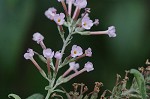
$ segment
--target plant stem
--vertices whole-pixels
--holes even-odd
[[[52,92],[48,90],[48,92],[45,99],[49,99],[50,96]]]
[[[68,44],[68,40],[69,41],[72,34],[70,33],[69,33],[64,43],[61,51],[62,57],[63,57],[64,52]],[[62,60],[61,58],[60,63]]]

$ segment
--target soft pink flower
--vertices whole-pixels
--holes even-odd
[[[87,48],[89,49],[85,50],[85,55],[89,57],[93,56],[92,55],[92,51],[91,48]]]
[[[54,55],[54,51],[53,51],[49,48],[45,49],[44,48],[43,53],[44,57],[48,58],[52,58]]]
[[[76,0],[74,4],[76,6],[81,9],[81,8],[85,8],[87,5],[87,0]]]
[[[28,59],[32,59],[34,55],[34,51],[32,49],[28,49],[27,51],[28,52],[24,54],[24,58],[28,60]]]
[[[84,67],[85,68],[87,72],[89,72],[93,70],[94,70],[93,65],[91,62],[87,62]]]
[[[44,40],[44,37],[38,32],[37,32],[33,34],[33,40],[37,42],[39,45],[40,42]]]
[[[56,15],[57,10],[53,7],[51,8],[50,8],[46,11],[45,12],[45,16],[51,20],[54,20],[54,16]]]
[[[57,51],[54,56],[56,59],[61,59],[62,58],[62,54],[58,51]]]
[[[65,21],[64,17],[65,19],[65,14],[63,13],[59,13],[61,14],[56,14],[54,18],[54,21],[59,25],[63,25],[63,24]]]
[[[74,45],[73,44],[71,52],[71,56],[74,57],[79,56],[83,54],[82,48],[80,46]]]
[[[91,20],[90,19],[88,16],[84,16],[86,17],[83,17],[82,22],[82,28],[87,29],[87,30],[91,29],[91,28],[93,25],[93,21]]]
[[[108,27],[108,30],[107,30],[109,37],[116,37],[116,32],[115,34],[116,31],[114,26],[112,26]]]

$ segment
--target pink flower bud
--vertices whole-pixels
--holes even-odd
[[[108,30],[107,30],[109,37],[116,37],[116,32],[115,34],[116,31],[114,26],[112,26],[108,27]]]
[[[80,8],[81,10],[81,8],[85,8],[87,5],[87,0],[76,0],[74,4],[76,6]]]
[[[61,59],[62,58],[62,54],[58,51],[56,52],[54,57],[57,59]]]
[[[24,54],[24,58],[28,60],[28,59],[32,59],[34,55],[34,51],[32,49],[28,49],[27,51],[28,52]]]
[[[87,72],[89,72],[93,70],[94,70],[93,65],[91,62],[87,62],[84,67],[85,68]]]
[[[106,34],[110,37],[116,37],[116,32],[115,34],[116,31],[114,26],[112,26],[108,27],[108,30],[104,31],[92,31],[88,33],[91,35],[97,35]]]
[[[70,69],[76,71],[77,71],[78,68],[79,70],[79,64],[74,62],[70,62],[72,63],[69,63]]]
[[[97,25],[95,26],[99,25],[99,19],[95,19],[94,23],[93,24]]]
[[[92,51],[91,48],[87,48],[89,49],[85,50],[85,55],[89,57],[93,56],[92,55]]]
[[[48,19],[53,20],[54,20],[54,16],[56,15],[57,10],[53,7],[51,8],[49,8],[46,12],[45,10],[45,15]]]
[[[37,42],[39,45],[40,42],[44,40],[44,37],[38,32],[37,32],[33,34],[33,40]]]
[[[53,58],[54,54],[54,50],[53,52],[50,48],[46,48],[48,49],[44,49],[43,52],[44,57],[49,58]]]

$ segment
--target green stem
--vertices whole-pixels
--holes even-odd
[[[62,57],[63,57],[64,52],[68,44],[68,40],[69,41],[72,34],[70,33],[69,33],[64,43],[61,51]],[[61,58],[60,62],[60,64],[62,60]]]
[[[52,92],[50,91],[48,91],[48,92],[45,99],[49,99],[50,96]]]

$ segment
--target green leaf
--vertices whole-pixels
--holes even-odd
[[[143,99],[146,99],[146,92],[145,81],[143,76],[139,71],[135,69],[131,69],[130,72],[132,74],[133,74],[137,82],[140,93]]]
[[[21,99],[18,95],[14,94],[9,94],[8,97],[11,98],[12,97],[16,99]]]
[[[25,99],[44,99],[44,96],[38,93],[36,94],[34,94],[30,96],[27,98]]]

